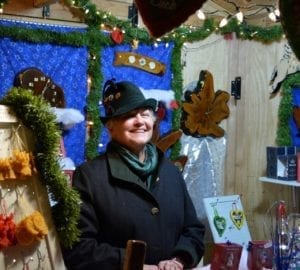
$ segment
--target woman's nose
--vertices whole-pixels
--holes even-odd
[[[135,123],[142,123],[143,121],[143,116],[142,118],[141,113],[140,115],[139,113],[135,115]]]

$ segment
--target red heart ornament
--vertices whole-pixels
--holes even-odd
[[[124,39],[124,35],[122,31],[120,29],[116,29],[112,31],[111,34],[111,38],[116,44],[120,44],[122,43]]]
[[[203,4],[206,0],[148,0],[135,0],[136,5],[142,18],[144,23],[148,30],[151,36],[155,37],[159,37],[165,34],[175,28],[179,26],[188,19],[189,16],[197,11]]]

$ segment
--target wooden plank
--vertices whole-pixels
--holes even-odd
[[[40,7],[52,4],[58,1],[56,0],[33,0],[33,7],[37,8]]]

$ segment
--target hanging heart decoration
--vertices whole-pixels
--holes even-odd
[[[233,223],[236,227],[236,228],[240,230],[243,227],[245,219],[245,215],[243,211],[239,209],[232,209],[230,212],[230,217]]]
[[[217,231],[219,236],[221,237],[223,234],[226,228],[226,219],[224,217],[220,216],[215,216],[213,222],[214,220],[214,225]]]
[[[280,21],[284,31],[286,35],[286,37],[290,45],[298,59],[300,60],[300,22],[299,18],[300,8],[300,1],[298,0],[280,0],[279,2],[280,16]]]
[[[115,42],[113,43],[120,44],[122,43],[124,39],[124,35],[122,31],[119,29],[118,28],[114,29],[111,33],[111,39]]]
[[[134,0],[135,3],[141,17],[151,36],[156,38],[161,36],[179,26],[187,20],[189,16],[196,12],[207,0],[191,0],[187,1],[181,0],[151,0],[147,1],[143,0]]]
[[[213,222],[216,230],[217,230],[219,237],[223,237],[222,236],[226,228],[226,219],[223,217],[219,215],[215,207],[214,208],[214,217]]]

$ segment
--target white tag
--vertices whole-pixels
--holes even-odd
[[[14,123],[18,122],[18,120],[14,112],[11,107],[6,106],[4,105],[0,105],[0,123]]]

